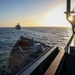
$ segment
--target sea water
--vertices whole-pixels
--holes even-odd
[[[64,50],[64,48],[68,42],[72,34],[72,32],[71,28],[64,28],[56,27],[52,27],[46,28],[48,27],[41,28],[37,27],[39,28],[29,28],[25,27],[27,28],[23,28],[19,30],[18,30],[14,28],[0,28],[0,75],[4,75],[5,73],[4,74],[5,71],[8,58],[13,47],[17,40],[19,40],[21,35],[28,38],[33,38],[33,39],[41,42],[51,46],[57,45],[60,47],[58,48],[63,48]]]

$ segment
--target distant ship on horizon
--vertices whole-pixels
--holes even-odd
[[[21,29],[21,25],[20,27],[19,22],[15,27],[15,29]]]

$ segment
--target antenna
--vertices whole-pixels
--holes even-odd
[[[74,16],[75,10],[74,12],[75,8],[74,6],[74,8],[71,12],[71,0],[67,0],[67,8],[65,14],[66,14],[66,18],[68,21],[72,26],[73,34],[75,34],[75,14]]]

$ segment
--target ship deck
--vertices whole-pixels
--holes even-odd
[[[26,67],[36,59],[41,55],[50,49],[51,49],[51,47],[46,45],[42,43],[41,42],[42,47],[42,51],[44,51],[39,53],[40,54],[36,53],[35,53],[31,50],[33,50],[33,45],[34,45],[32,41],[30,40],[21,40],[17,41],[15,45],[11,51],[10,56],[8,60],[7,69],[7,73],[11,73],[9,74],[14,75],[24,68]],[[35,42],[37,43],[36,40]]]

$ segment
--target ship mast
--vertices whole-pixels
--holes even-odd
[[[65,14],[66,12],[66,18],[68,21],[72,26],[72,29],[74,35],[75,33],[75,10],[74,12],[75,8],[71,11],[71,0],[67,0],[67,6]]]

